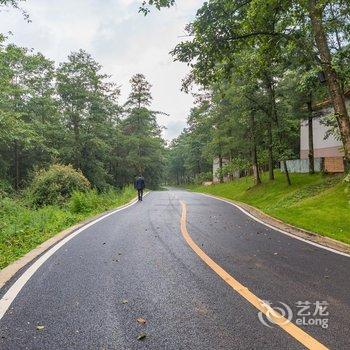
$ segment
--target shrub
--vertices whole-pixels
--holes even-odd
[[[68,207],[70,211],[75,214],[85,214],[89,213],[102,212],[115,207],[128,201],[135,195],[135,191],[132,186],[126,186],[126,187],[118,191],[114,189],[111,189],[105,192],[99,193],[95,190],[90,190],[83,193],[78,191],[74,192],[70,200],[69,199]]]
[[[90,184],[80,171],[75,170],[71,165],[66,166],[64,165],[55,164],[46,170],[44,169],[40,170],[36,173],[27,193],[30,202],[36,206],[51,205],[56,204],[61,205],[76,191],[84,192],[90,188]]]
[[[90,190],[85,192],[81,192],[75,191],[69,201],[68,206],[69,210],[73,213],[88,213],[94,210],[95,209],[99,208],[101,200],[102,192],[99,196],[96,190]]]
[[[50,205],[40,208],[30,208],[19,198],[8,198],[0,199],[0,270],[4,267],[62,230],[88,217],[116,207],[120,205],[125,204],[135,197],[135,191],[132,186],[128,186],[121,190],[110,190],[101,194],[93,190],[88,190],[84,192],[75,192],[66,205],[60,207],[56,205]]]
[[[0,178],[0,198],[6,197],[9,196],[13,194],[13,189],[11,185],[5,180],[1,180]]]
[[[212,172],[204,172],[197,174],[194,179],[194,183],[197,184],[201,184],[206,181],[212,181],[213,177]]]

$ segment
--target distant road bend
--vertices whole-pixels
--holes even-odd
[[[350,349],[350,258],[301,241],[278,232],[254,220],[229,203],[202,195],[180,190],[150,192],[142,201],[119,211],[88,227],[61,246],[54,248],[43,260],[37,260],[40,267],[31,276],[29,267],[1,290],[0,298],[0,349],[188,349]]]

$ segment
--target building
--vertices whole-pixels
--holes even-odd
[[[220,166],[220,164],[219,157],[215,157],[213,160],[213,183],[217,183],[221,181],[217,175],[217,171],[219,170]],[[229,162],[230,161],[226,158],[222,158],[222,164],[223,166]],[[224,177],[224,182],[229,181],[229,179],[228,177]]]
[[[324,171],[332,173],[344,172],[344,160],[343,162],[344,153],[342,147],[342,143],[339,137],[331,134],[326,138],[330,128],[322,123],[322,117],[334,113],[332,102],[328,100],[313,106],[317,116],[313,118],[313,133],[314,155],[315,159],[322,159],[323,164],[322,166]],[[309,145],[308,144],[308,121],[302,121],[300,131],[300,160],[308,160]],[[350,110],[350,90],[345,94],[347,101],[348,110]]]

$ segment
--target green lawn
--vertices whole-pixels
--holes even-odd
[[[350,244],[350,199],[345,185],[342,181],[343,177],[339,176],[326,176],[319,174],[312,175],[304,174],[291,174],[292,186],[287,186],[283,174],[276,172],[276,181],[268,181],[266,173],[262,176],[263,184],[254,188],[252,178],[249,177],[238,179],[228,183],[212,185],[207,187],[203,186],[189,186],[189,190],[207,193],[243,202],[260,209],[270,215],[291,224]]]

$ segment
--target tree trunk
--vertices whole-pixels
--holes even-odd
[[[284,160],[282,161],[283,165],[284,171],[285,172],[288,185],[291,185],[291,182],[288,169],[287,166],[286,160]]]
[[[251,114],[250,120],[251,126],[251,153],[252,161],[253,173],[255,185],[260,185],[261,181],[259,171],[257,157],[257,150],[255,136],[255,119],[253,115]]]
[[[73,115],[72,118],[73,129],[74,133],[75,147],[75,156],[74,154],[75,162],[75,167],[78,169],[80,169],[81,165],[81,153],[80,136],[80,132],[79,117],[75,115]]]
[[[268,91],[270,98],[271,118],[276,124],[278,137],[281,144],[282,146],[283,140],[283,132],[281,129],[280,131],[278,113],[277,114],[276,98],[274,88],[272,84],[270,79],[268,79],[268,83],[267,85]],[[282,161],[286,177],[286,182],[287,180],[288,185],[291,185],[291,182],[289,174],[286,163],[286,160]]]
[[[219,182],[222,183],[223,183],[223,176],[222,172],[223,164],[223,160],[221,154],[219,156]]]
[[[314,174],[315,170],[314,163],[314,152],[313,133],[313,116],[312,103],[312,99],[310,96],[310,99],[307,104],[308,112],[308,141],[309,149],[308,153],[309,163],[309,174]]]
[[[14,167],[15,177],[14,186],[16,191],[20,190],[19,189],[20,178],[19,165],[19,156],[18,143],[16,139],[14,142]]]
[[[325,31],[322,21],[323,17],[323,9],[317,0],[308,0],[309,8],[309,16],[311,21],[314,38],[321,58],[321,64],[324,71],[334,108],[335,114],[339,128],[344,150],[347,166],[349,166],[350,160],[350,121],[345,102],[343,91],[341,86],[341,82],[335,70],[332,66],[332,58]]]
[[[268,146],[268,158],[269,176],[269,180],[274,180],[274,166],[273,151],[273,147],[272,128],[272,124],[273,123],[269,122],[268,127],[268,141],[269,145]]]

